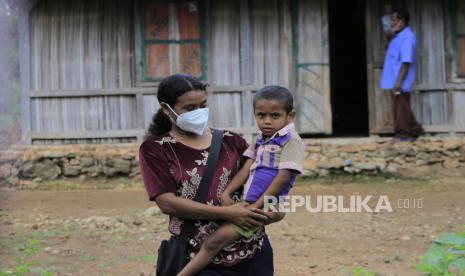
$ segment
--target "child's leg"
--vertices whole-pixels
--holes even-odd
[[[209,264],[213,257],[222,249],[241,237],[234,229],[231,224],[225,224],[219,228],[206,239],[202,245],[199,251],[196,255],[183,269],[177,276],[191,276],[198,272]]]

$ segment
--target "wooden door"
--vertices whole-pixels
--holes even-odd
[[[294,3],[293,12],[294,62],[295,68],[296,101],[295,105],[297,109],[297,126],[300,133],[323,133],[330,134],[332,131],[332,115],[330,99],[329,56],[328,25],[327,4],[327,0],[299,0]]]

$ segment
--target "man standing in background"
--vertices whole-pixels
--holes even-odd
[[[410,93],[412,92],[415,79],[415,66],[416,60],[415,56],[416,46],[416,37],[409,25],[408,26],[410,17],[408,11],[404,9],[396,9],[392,11],[391,20],[392,32],[393,36],[387,48],[380,85],[381,89],[392,92],[394,123],[395,128],[393,142],[402,141],[412,141],[424,133],[424,129],[416,120],[410,105]]]

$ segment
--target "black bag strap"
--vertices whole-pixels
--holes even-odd
[[[213,135],[204,173],[196,193],[194,200],[198,202],[203,202],[207,195],[210,188],[212,179],[217,163],[219,155],[221,148],[223,137],[223,130],[213,129]],[[194,220],[184,220],[184,224],[179,235],[179,240],[186,241],[189,236],[192,232],[194,228]]]

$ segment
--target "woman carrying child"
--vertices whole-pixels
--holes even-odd
[[[205,240],[219,229],[223,223],[228,222],[244,229],[256,229],[249,237],[236,239],[219,251],[196,275],[261,275],[266,276],[273,275],[273,254],[271,246],[265,233],[263,225],[281,220],[284,215],[280,213],[264,212],[257,208],[252,208],[244,203],[234,204],[230,201],[222,206],[220,200],[223,193],[238,170],[237,164],[248,147],[246,141],[237,134],[227,131],[223,131],[223,139],[219,156],[206,200],[202,203],[193,200],[204,172],[209,149],[212,141],[212,130],[207,127],[208,115],[206,85],[189,75],[177,74],[165,78],[159,85],[157,97],[161,107],[154,116],[146,138],[140,147],[139,152],[141,171],[145,186],[150,200],[155,201],[163,213],[169,215],[169,232],[175,236],[179,235],[185,220],[195,220],[194,229],[186,241],[189,255],[191,259],[198,253]]]
[[[240,187],[244,186],[243,199],[249,209],[262,209],[266,196],[275,197],[286,196],[292,187],[298,174],[302,173],[302,163],[304,159],[305,147],[299,136],[294,129],[294,123],[295,112],[293,108],[293,97],[289,90],[280,86],[268,86],[257,91],[253,99],[254,116],[261,133],[243,154],[247,159],[239,171],[228,185],[221,196],[221,205],[226,206],[236,203],[231,197]],[[185,276],[193,275],[209,264],[212,258],[225,247],[239,239],[250,239],[259,231],[261,227],[247,228],[227,222],[205,240],[200,250],[177,276]]]

